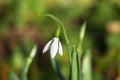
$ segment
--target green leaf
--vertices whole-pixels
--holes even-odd
[[[19,80],[17,76],[11,71],[9,71],[8,74],[8,80]]]
[[[90,50],[86,50],[86,53],[83,58],[82,70],[83,76],[83,80],[92,80],[92,66],[91,68],[92,64],[91,66],[92,61],[91,58],[91,54]]]
[[[78,70],[79,72],[78,67],[78,63],[77,54],[75,50],[75,49],[74,47],[71,54],[73,55],[71,55],[72,59],[71,64],[71,80],[78,80]]]
[[[85,34],[86,27],[86,23],[85,21],[81,28],[79,34],[79,40],[77,52],[78,61],[77,59],[78,63],[78,72],[79,76],[78,77],[79,79],[77,80],[83,80],[82,71],[81,72],[82,66],[81,59],[83,50],[82,45],[83,45],[83,41]]]
[[[26,59],[24,63],[23,62],[22,75],[22,80],[29,80],[27,78],[27,74],[30,66],[36,54],[37,48],[37,46],[35,44],[31,52],[27,58]]]
[[[86,27],[86,23],[85,21],[81,28],[79,34],[79,42],[78,47],[79,51],[83,52],[82,51],[82,47],[83,41],[85,34]]]

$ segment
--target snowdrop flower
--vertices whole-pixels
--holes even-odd
[[[50,48],[50,53],[52,60],[56,55],[58,52],[61,56],[63,53],[63,51],[61,43],[59,39],[60,28],[58,28],[55,34],[55,37],[47,43],[43,49],[43,53],[47,52]]]

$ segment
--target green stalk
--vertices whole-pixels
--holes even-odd
[[[25,61],[23,65],[22,72],[22,80],[28,80],[27,75],[30,65],[32,62],[36,54],[37,48],[37,46],[35,45],[32,50],[30,54],[26,60]]]
[[[59,23],[59,24],[63,31],[65,39],[67,46],[68,52],[70,63],[71,65],[71,52],[69,40],[66,32],[63,24],[58,18],[50,14],[46,14],[43,16],[48,16],[54,20],[58,23]]]
[[[62,74],[58,64],[56,60],[57,59],[51,59],[51,61],[54,71],[56,71],[56,73],[57,73],[60,80],[65,80]]]

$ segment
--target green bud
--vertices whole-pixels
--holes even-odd
[[[59,25],[55,33],[55,37],[58,38],[59,38],[60,34],[60,27]]]

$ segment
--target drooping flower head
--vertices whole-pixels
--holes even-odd
[[[47,52],[50,48],[50,53],[52,60],[56,55],[58,52],[61,56],[63,53],[63,51],[61,43],[59,39],[60,31],[60,27],[58,27],[55,34],[55,37],[47,43],[43,49],[43,53]]]

